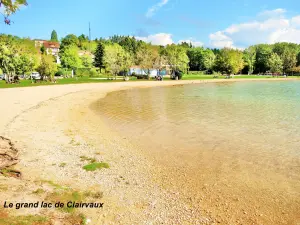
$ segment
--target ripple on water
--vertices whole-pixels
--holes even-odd
[[[209,208],[218,215],[227,215],[228,211],[214,206],[215,197],[213,193],[221,193],[224,202],[229,202],[230,209],[237,211],[235,218],[245,218],[244,222],[254,221],[269,224],[273,221],[280,223],[288,221],[293,223],[299,219],[298,214],[300,208],[300,82],[296,81],[286,82],[253,82],[219,83],[143,89],[135,89],[111,93],[97,102],[99,115],[114,129],[144,148],[151,156],[165,168],[182,167],[189,176],[190,182],[180,179],[180,170],[169,171],[170,174],[178,175],[177,183],[179,188],[189,190],[193,188],[193,192],[186,192],[187,195],[205,195],[202,188],[204,184],[214,184],[207,193],[209,201],[203,203],[203,207]],[[269,215],[269,218],[252,219],[257,213]],[[246,208],[249,212],[246,217],[242,212],[242,208]],[[239,196],[239,202],[230,200],[235,196]],[[288,212],[282,215],[283,210]]]

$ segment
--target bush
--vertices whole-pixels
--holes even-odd
[[[89,76],[92,77],[96,77],[98,74],[97,70],[93,68],[92,68],[89,73]]]
[[[56,72],[55,76],[63,76],[64,74],[65,73],[61,70],[60,70]]]
[[[171,79],[175,80],[176,78],[177,76],[179,81],[180,80],[181,80],[183,76],[183,72],[179,71],[175,71],[175,73],[176,74],[172,75]]]
[[[109,168],[109,165],[108,164],[103,162],[99,163],[94,162],[94,163],[89,164],[83,167],[84,170],[89,171],[94,171],[98,169],[107,168]]]
[[[96,69],[94,68],[77,68],[75,71],[75,75],[79,77],[88,76],[90,77],[94,77],[99,75]]]

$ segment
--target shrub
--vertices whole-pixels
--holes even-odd
[[[176,79],[177,76],[179,81],[180,79],[181,81],[183,74],[181,71],[175,71],[175,75],[172,76],[172,79]]]
[[[64,74],[65,73],[61,70],[60,70],[56,72],[55,76],[63,76]]]
[[[98,169],[107,168],[109,168],[109,165],[106,163],[100,162],[102,163],[98,163],[94,162],[96,163],[92,163],[85,166],[82,168],[85,169],[87,171],[94,171]]]
[[[77,68],[75,71],[75,75],[79,77],[87,76],[92,77],[98,76],[98,72],[97,71],[95,68]]]
[[[98,75],[98,73],[96,69],[92,68],[89,73],[90,78],[91,77],[94,77]]]

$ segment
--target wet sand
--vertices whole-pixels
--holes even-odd
[[[103,201],[105,206],[101,211],[93,210],[82,210],[86,217],[91,219],[92,224],[156,224],[160,223],[171,224],[212,224],[220,222],[218,218],[222,212],[202,208],[201,199],[186,199],[186,195],[181,195],[166,184],[167,179],[173,176],[170,171],[165,178],[161,177],[167,172],[161,173],[160,167],[140,149],[135,148],[131,141],[120,137],[106,125],[90,107],[91,103],[105,96],[108,92],[137,87],[151,87],[194,83],[243,81],[241,80],[227,80],[175,81],[153,82],[138,82],[49,86],[0,90],[3,106],[0,112],[0,135],[10,138],[19,150],[20,163],[15,167],[23,173],[23,180],[0,177],[0,187],[13,185],[15,188],[0,192],[2,199],[9,199],[17,201],[21,198],[25,200],[40,199],[30,194],[37,188],[36,181],[47,180],[80,190],[96,189],[103,192]],[[93,157],[100,161],[107,162],[111,168],[88,173],[81,168],[84,164],[79,158],[82,156]],[[18,214],[41,213],[47,216],[51,212],[46,210],[26,210],[17,212]],[[263,220],[263,224],[274,224],[273,220]],[[235,217],[234,224],[239,223]],[[185,179],[178,179],[179,183]],[[246,220],[250,223],[255,221]],[[64,163],[64,167],[59,166]],[[269,81],[274,79],[265,79]]]

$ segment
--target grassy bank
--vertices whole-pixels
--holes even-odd
[[[44,82],[42,83],[31,83],[31,80],[22,80],[21,79],[20,84],[6,84],[6,82],[2,80],[0,82],[0,89],[3,88],[7,88],[26,87],[36,86],[49,85],[56,85],[71,84],[90,83],[119,82],[123,82],[122,77],[118,77],[118,79],[116,80],[108,80],[104,77],[99,78],[101,79],[85,77],[80,77],[82,78],[69,78],[61,79],[57,80],[57,83]],[[217,79],[225,79],[225,76],[220,76],[216,78],[212,75],[200,75],[195,74],[191,75],[184,75],[182,79],[183,80],[198,80]],[[268,76],[246,75],[238,75],[233,78],[234,79],[253,79],[268,78],[272,78],[272,76]],[[134,77],[130,77],[130,81],[146,81],[144,80],[138,80]],[[298,75],[298,77],[294,76],[290,76],[289,78],[300,78]],[[170,80],[170,78],[164,78],[164,80]],[[284,77],[282,77],[277,78],[280,79]]]

